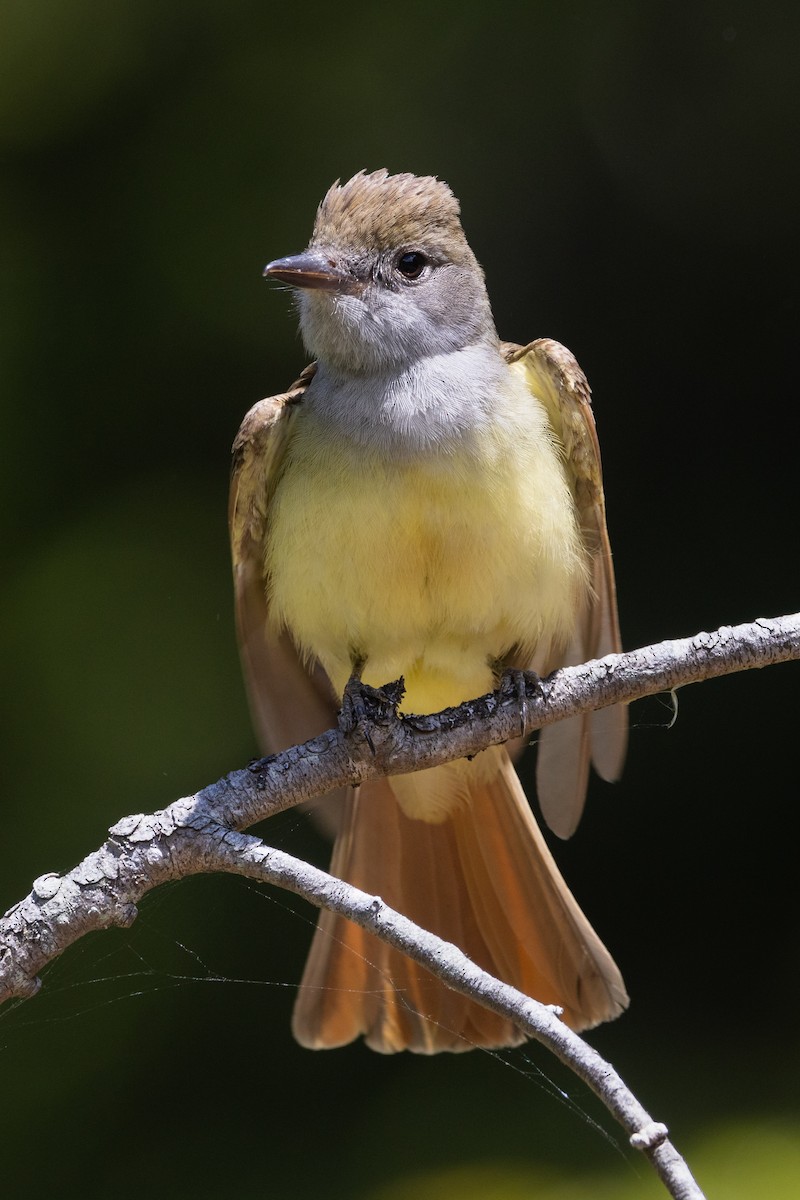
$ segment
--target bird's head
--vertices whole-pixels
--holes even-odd
[[[482,270],[467,243],[459,219],[459,204],[447,185],[436,178],[379,172],[359,173],[343,185],[334,184],[320,204],[310,245],[301,254],[273,261],[264,270],[265,277],[281,281],[297,289],[301,331],[308,351],[332,370],[345,375],[376,374],[404,369],[418,359],[497,339]]]

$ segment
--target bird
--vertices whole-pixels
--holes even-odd
[[[336,182],[323,197],[306,250],[268,263],[263,276],[290,288],[310,363],[287,391],[258,402],[245,417],[234,443],[229,515],[238,641],[254,724],[265,752],[277,752],[329,729],[355,688],[404,681],[400,713],[432,713],[494,690],[508,671],[548,672],[621,649],[614,576],[607,530],[598,442],[586,378],[569,350],[546,337],[522,347],[499,340],[482,270],[465,237],[459,201],[442,179],[379,169]],[[544,839],[514,767],[510,748],[499,746],[467,759],[350,788],[343,800],[330,870],[463,950],[476,964],[546,1005],[557,1005],[566,1024],[578,1031],[617,1017],[629,1003],[620,971],[568,888]],[[342,916],[322,910],[293,1010],[292,1031],[302,1046],[334,1048],[361,1038],[377,1052],[431,1053],[518,1045],[527,1036],[512,1021],[449,989],[425,969]],[[626,752],[627,709],[619,705],[546,727],[537,750],[537,792],[544,820],[560,838],[571,835],[582,813],[590,761],[604,780],[618,779]]]

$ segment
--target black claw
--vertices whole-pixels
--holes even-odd
[[[535,671],[509,668],[502,673],[498,690],[502,694],[515,697],[520,709],[520,736],[524,736],[528,717],[528,705],[527,688],[531,684],[537,692],[541,689],[541,678]]]
[[[402,679],[385,685],[378,689],[364,683],[355,671],[346,685],[339,715],[339,726],[345,737],[358,733],[366,740],[372,754],[376,752],[369,727],[379,723],[385,724],[397,716],[397,709],[404,691],[404,683]]]

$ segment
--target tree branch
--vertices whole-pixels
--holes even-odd
[[[370,739],[375,751],[338,730],[234,772],[209,787],[154,814],[125,817],[111,828],[109,840],[64,876],[49,874],[36,879],[31,894],[12,908],[0,922],[0,1000],[33,996],[40,986],[37,973],[85,933],[114,925],[129,926],[136,918],[136,904],[146,892],[168,880],[215,871],[233,872],[278,884],[353,919],[419,961],[448,984],[509,1017],[552,1050],[593,1088],[628,1132],[634,1145],[646,1152],[674,1198],[697,1200],[702,1196],[684,1163],[667,1139],[665,1128],[653,1122],[608,1064],[543,1006],[481,971],[455,947],[422,930],[375,898],[237,831],[276,812],[349,783],[360,783],[386,774],[409,772],[468,755],[518,736],[523,715],[526,735],[555,720],[728,673],[800,658],[800,617],[799,613],[668,642],[562,670],[543,681],[527,680],[524,701],[515,689],[490,694],[434,716],[398,716],[390,698],[370,712]]]

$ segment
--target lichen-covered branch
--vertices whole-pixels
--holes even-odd
[[[518,689],[490,694],[433,716],[398,718],[390,701],[376,704],[370,713],[370,742],[333,730],[278,755],[258,760],[150,817],[125,817],[113,827],[110,839],[64,876],[46,875],[36,881],[30,894],[0,919],[0,1001],[35,994],[39,970],[85,933],[113,925],[131,924],[141,895],[167,880],[189,872],[177,869],[173,840],[178,829],[206,819],[226,829],[242,829],[294,805],[337,788],[392,773],[408,772],[472,754],[519,736],[521,715]],[[732,672],[800,658],[800,613],[666,642],[558,671],[545,681],[528,680],[524,708],[526,734],[568,716]],[[147,819],[156,835],[137,841],[137,831]],[[209,869],[199,862],[196,871]]]
[[[156,814],[125,817],[111,828],[109,839],[68,874],[40,876],[30,893],[0,920],[0,1001],[34,995],[39,986],[38,972],[87,932],[134,921],[139,898],[161,883],[193,874],[224,870],[270,880],[353,918],[415,957],[452,986],[505,1013],[548,1046],[593,1086],[631,1135],[631,1140],[650,1156],[673,1196],[692,1200],[702,1195],[660,1126],[653,1124],[610,1067],[550,1012],[481,971],[457,950],[388,909],[378,898],[368,896],[237,831],[283,809],[342,786],[391,773],[404,773],[471,754],[518,736],[523,714],[526,733],[569,716],[732,672],[800,658],[800,615],[759,621],[650,647],[561,670],[544,681],[528,680],[523,704],[517,687],[497,692],[431,717],[397,716],[393,702],[400,693],[387,687],[387,698],[370,709],[370,739],[333,730],[299,747],[256,762]]]

